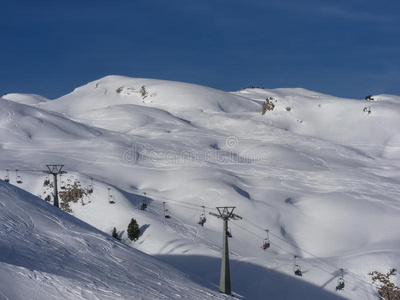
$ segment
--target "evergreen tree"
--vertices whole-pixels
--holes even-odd
[[[128,238],[132,241],[136,241],[139,237],[140,234],[139,225],[138,225],[136,220],[132,218],[128,226],[127,232]]]

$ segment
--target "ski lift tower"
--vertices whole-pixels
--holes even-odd
[[[228,220],[230,219],[237,220],[243,218],[233,213],[235,207],[216,207],[219,214],[217,214],[210,212],[209,214],[214,216],[223,220],[223,247],[221,267],[220,282],[220,292],[231,296],[231,287],[230,272],[229,257],[228,236],[227,231],[228,233]]]
[[[46,165],[46,166],[48,169],[48,171],[42,171],[45,173],[49,174],[53,174],[54,182],[53,180],[54,186],[54,206],[59,207],[58,195],[57,180],[57,175],[60,174],[64,174],[68,172],[62,171],[62,169],[64,165]]]

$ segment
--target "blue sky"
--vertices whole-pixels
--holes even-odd
[[[385,93],[400,95],[400,0],[276,0],[169,0],[115,1],[14,0],[0,2],[0,95],[7,93],[36,93],[53,99],[70,92],[76,87],[108,75],[119,75],[180,81],[194,83],[228,91],[235,91],[250,85],[268,88],[300,87],[337,96],[363,99],[366,95]]]

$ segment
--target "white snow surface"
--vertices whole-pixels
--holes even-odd
[[[1,198],[0,203],[0,218],[1,222],[0,239],[1,258],[0,263],[0,299],[212,299],[221,298],[217,293],[193,283],[188,277],[161,262],[122,243],[93,227],[26,192],[0,181]]]
[[[5,99],[17,102],[19,103],[32,105],[38,104],[44,102],[50,101],[51,100],[40,95],[32,94],[17,94],[11,93],[13,94],[7,94],[3,95],[0,99]]]
[[[340,98],[302,89],[246,89],[232,93],[186,83],[115,76],[108,76],[78,88],[69,94],[51,101],[27,101],[32,96],[14,94],[0,99],[1,173],[9,169],[10,183],[44,199],[52,190],[43,186],[46,164],[64,165],[65,174],[59,184],[80,180],[82,187],[88,187],[93,177],[94,192],[80,202],[71,204],[72,213],[79,221],[40,199],[2,184],[2,242],[2,264],[0,294],[11,299],[25,299],[27,295],[38,295],[37,299],[167,299],[204,299],[227,296],[218,293],[222,238],[222,221],[208,213],[217,213],[215,207],[232,206],[243,219],[228,222],[234,238],[229,240],[232,288],[236,299],[301,299],[377,299],[377,292],[368,273],[375,270],[386,273],[392,268],[400,269],[400,97],[393,95],[373,95],[374,101]],[[141,236],[135,243],[127,239],[126,229],[132,217],[141,225]],[[345,289],[335,293],[340,268],[344,269]],[[276,107],[261,116],[261,105],[269,97]],[[303,271],[303,277],[293,275],[294,254]],[[268,228],[272,246],[264,252],[261,248]],[[116,226],[123,244],[108,237]],[[207,219],[204,228],[196,223],[204,209]],[[171,215],[171,219],[164,219],[163,202]],[[138,209],[145,198],[148,204],[146,212]],[[10,281],[18,282],[20,288],[10,289]],[[22,176],[23,184],[16,184],[16,175]],[[108,195],[114,196],[115,204],[109,204]],[[393,282],[399,286],[399,277],[392,277]],[[160,260],[183,273],[163,265]],[[145,295],[146,286],[153,294]],[[62,268],[64,255],[67,266]]]

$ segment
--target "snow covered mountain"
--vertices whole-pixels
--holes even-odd
[[[246,89],[231,93],[186,83],[109,76],[77,88],[69,94],[51,101],[35,95],[4,95],[0,101],[1,172],[10,177],[10,182],[44,199],[53,191],[44,184],[46,164],[60,164],[67,173],[60,179],[60,186],[77,184],[84,189],[93,185],[93,193],[87,193],[77,203],[67,203],[74,216],[108,234],[116,227],[125,243],[188,274],[192,280],[206,286],[202,298],[215,297],[209,289],[218,290],[221,250],[221,220],[209,215],[218,206],[232,206],[243,219],[229,222],[233,237],[230,242],[232,288],[237,297],[245,299],[265,299],[265,295],[278,299],[376,299],[377,292],[368,273],[376,270],[386,272],[400,266],[400,201],[400,97],[391,95],[376,95],[372,101],[339,98],[301,89]],[[125,230],[132,217],[141,225],[142,234],[138,242],[129,242]],[[345,289],[335,293],[340,267],[344,269]],[[73,239],[84,239],[78,235],[79,228],[70,238],[72,246],[68,251],[82,251]],[[304,271],[301,278],[293,275],[294,255]],[[272,247],[264,252],[261,247],[268,228]],[[266,98],[274,108],[262,115],[261,110]],[[204,228],[196,223],[203,212],[208,217]],[[182,297],[195,298],[185,293],[184,282],[179,281]],[[144,200],[149,204],[146,212],[139,209]],[[51,208],[46,214],[58,216],[57,209]],[[168,289],[165,299],[175,299]],[[21,175],[23,183],[16,184],[16,177]],[[91,292],[98,287],[92,279]],[[3,262],[13,265],[10,256]],[[167,208],[170,219],[163,218]],[[9,234],[3,231],[7,245]],[[399,278],[393,278],[394,282],[399,286]],[[149,286],[156,284],[149,278]],[[130,298],[121,292],[122,298]],[[64,298],[73,298],[69,293]]]

